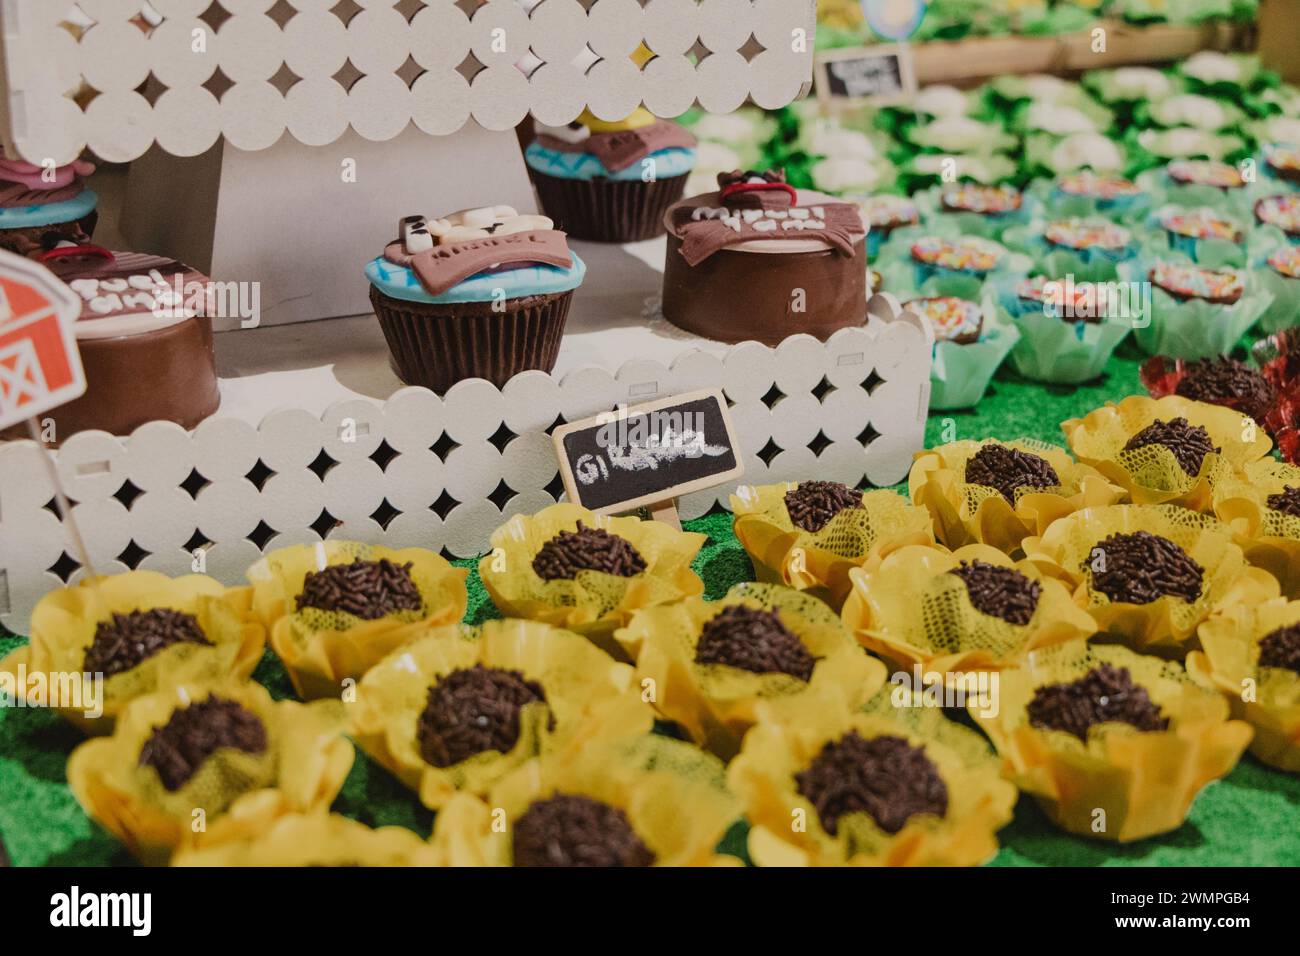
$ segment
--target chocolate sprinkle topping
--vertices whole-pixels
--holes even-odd
[[[174,793],[188,782],[206,759],[220,748],[231,748],[253,754],[265,752],[267,745],[266,728],[258,716],[234,701],[211,695],[206,700],[174,711],[166,724],[155,728],[141,750],[138,765],[153,767],[158,773],[164,787]]]
[[[965,482],[995,489],[1014,507],[1016,491],[1022,488],[1039,489],[1058,487],[1062,482],[1050,463],[1043,457],[995,443],[988,443],[966,462]]]
[[[313,608],[329,612],[342,611],[365,620],[373,620],[403,610],[420,611],[423,607],[423,601],[411,576],[412,562],[398,565],[383,558],[375,562],[357,558],[350,564],[331,565],[320,571],[307,573],[302,591],[297,598],[297,609]]]
[[[981,613],[1001,619],[1013,625],[1026,625],[1032,618],[1041,593],[1041,584],[1014,569],[977,560],[972,562],[963,561],[951,572],[964,582],[971,604]]]
[[[533,802],[514,825],[512,834],[513,862],[515,867],[646,867],[654,863],[654,854],[640,839],[622,810],[594,799],[577,795],[557,794],[550,798]]]
[[[1185,373],[1176,386],[1175,393],[1184,398],[1230,407],[1239,410],[1257,420],[1263,420],[1274,399],[1274,389],[1260,372],[1235,359],[1225,357],[1217,359],[1204,359],[1186,365]]]
[[[1300,674],[1300,624],[1293,624],[1275,630],[1260,640],[1258,665],[1262,667],[1284,668]]]
[[[784,495],[784,501],[792,523],[803,530],[812,533],[819,532],[841,511],[862,506],[862,493],[839,482],[825,481],[806,481]]]
[[[591,570],[623,577],[632,577],[645,571],[647,567],[645,560],[627,540],[601,529],[587,528],[579,521],[575,532],[563,531],[542,546],[532,563],[533,570],[544,580],[573,580],[580,571]]]
[[[807,769],[795,775],[798,792],[813,802],[823,828],[832,835],[837,835],[840,817],[859,812],[866,812],[884,832],[892,834],[899,832],[914,815],[924,814],[945,815],[948,807],[948,790],[934,763],[925,755],[924,747],[913,747],[903,737],[881,736],[865,739],[854,730],[837,740],[826,744]]]
[[[446,768],[483,752],[494,750],[505,754],[515,746],[520,732],[520,710],[525,705],[546,699],[542,688],[538,683],[528,680],[521,672],[475,665],[471,668],[456,670],[438,680],[428,691],[427,705],[417,721],[417,737],[423,759],[435,767]]]
[[[1207,431],[1203,427],[1190,425],[1185,417],[1178,417],[1168,421],[1157,420],[1133,436],[1124,447],[1125,452],[1153,445],[1162,445],[1170,450],[1184,472],[1190,476],[1198,475],[1205,456],[1212,452],[1217,453],[1221,450],[1214,446]]]
[[[1204,569],[1176,544],[1168,539],[1143,531],[1114,534],[1100,541],[1082,566],[1091,572],[1093,589],[1105,595],[1113,601],[1134,604],[1149,604],[1164,596],[1177,597],[1191,604],[1201,596]],[[1100,570],[1092,569],[1100,560]]]
[[[1285,486],[1282,492],[1269,495],[1267,499],[1268,508],[1291,516],[1300,517],[1300,486]]]
[[[1145,688],[1133,682],[1128,669],[1102,663],[1074,682],[1045,685],[1037,689],[1027,708],[1027,715],[1032,726],[1066,732],[1086,743],[1089,727],[1106,722],[1124,722],[1144,732],[1165,731],[1169,725]]]
[[[107,677],[130,670],[152,656],[177,643],[191,643],[211,646],[193,615],[167,608],[156,608],[145,611],[134,610],[126,614],[113,613],[109,620],[98,622],[92,642],[85,655],[83,669],[89,673],[100,673]]]
[[[695,662],[702,664],[723,664],[756,673],[784,673],[806,682],[810,679],[816,660],[796,635],[785,626],[776,612],[739,605],[732,605],[725,608],[704,624],[696,649]]]

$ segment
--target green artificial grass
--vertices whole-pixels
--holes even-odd
[[[1300,807],[1300,778],[1267,768],[1247,755],[1231,774],[1202,792],[1185,824],[1174,833],[1124,846],[1069,836],[1054,829],[1030,798],[1021,797],[1012,823],[999,834],[1002,847],[991,866],[1073,865],[1078,866],[1247,866],[1300,865],[1300,829],[1293,824]],[[66,785],[65,759],[81,738],[77,731],[48,711],[0,708],[0,832],[13,863],[18,866],[131,864],[116,842],[83,814]],[[1137,376],[1141,358],[1126,345],[1112,361],[1103,380],[1083,387],[1056,387],[1027,382],[1004,369],[976,410],[932,415],[927,427],[927,446],[961,439],[1030,437],[1063,445],[1059,422],[1142,390]],[[333,809],[371,826],[400,825],[427,836],[433,817],[410,792],[358,750],[356,762]],[[718,513],[686,524],[688,529],[709,535],[694,567],[704,580],[708,599],[721,598],[734,583],[753,578],[750,562],[731,532],[731,515]],[[254,677],[279,698],[293,693],[282,669],[269,651]],[[468,622],[476,623],[499,616],[475,574],[470,575]],[[721,849],[743,856],[745,825],[739,822],[728,834]],[[21,638],[0,638],[0,656],[22,643]],[[458,565],[473,568],[475,561],[460,561]]]

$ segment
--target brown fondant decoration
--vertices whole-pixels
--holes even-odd
[[[545,264],[567,269],[572,267],[573,262],[564,233],[556,230],[534,230],[439,246],[413,255],[405,253],[400,242],[390,244],[385,251],[385,257],[396,264],[410,267],[428,293],[439,296],[466,279],[505,264]]]
[[[148,276],[155,271],[161,277],[167,290],[177,292],[178,275],[180,300],[173,308],[178,311],[194,304],[194,298],[186,292],[195,284],[206,286],[210,281],[207,276],[177,260],[148,254],[116,252],[112,263],[96,258],[46,259],[43,264],[62,280],[70,285],[80,279],[93,279],[101,281],[126,280],[136,276]],[[101,290],[103,296],[115,295],[122,305],[107,312],[92,310],[91,301],[82,296],[82,312],[79,322],[92,322],[151,312],[156,309],[151,290],[129,287],[124,291]],[[205,294],[202,308],[195,310],[201,314],[207,311],[207,298]]]
[[[36,190],[19,183],[0,181],[0,208],[20,208],[41,205],[47,205],[75,199],[85,190],[82,180],[78,178],[65,186],[48,190]]]
[[[594,155],[610,173],[616,173],[628,168],[653,153],[670,148],[696,148],[697,139],[679,124],[661,120],[648,126],[636,129],[604,133],[593,133],[587,139],[577,142],[570,142],[545,133],[538,135],[538,143],[547,149],[565,153],[588,153]]]
[[[858,207],[846,203],[828,202],[794,209],[808,210],[809,216],[801,219],[789,214],[795,210],[761,210],[765,216],[751,221],[745,218],[745,210],[731,209],[733,216],[727,221],[715,218],[693,219],[697,206],[686,208],[680,206],[672,213],[671,228],[681,239],[681,254],[690,266],[696,266],[722,249],[748,242],[771,240],[808,240],[821,241],[842,256],[853,257],[855,244],[866,234]],[[785,218],[769,218],[769,213],[786,213]],[[824,212],[824,217],[816,216],[814,209]],[[825,226],[821,229],[810,225],[818,223]]]

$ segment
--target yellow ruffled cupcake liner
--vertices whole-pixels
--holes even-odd
[[[741,801],[751,825],[748,844],[750,857],[758,866],[973,866],[989,860],[998,850],[996,832],[1012,819],[1016,789],[1000,777],[997,760],[977,734],[941,717],[937,711],[919,712],[907,722],[882,715],[885,711],[857,712],[809,697],[780,715],[766,714],[745,738],[743,749],[728,768],[728,784]],[[825,831],[811,802],[798,792],[795,776],[807,768],[827,744],[837,741],[853,730],[866,739],[882,736],[901,737],[914,747],[921,747],[938,771],[948,793],[947,810],[941,819],[929,814],[912,817],[896,834],[884,832],[866,812],[840,817],[837,836]]]
[[[866,648],[907,669],[921,664],[928,671],[942,674],[997,669],[1014,665],[1035,649],[1091,636],[1098,628],[1090,615],[1075,604],[1070,591],[1062,582],[1046,576],[1029,560],[1013,561],[998,549],[985,544],[970,544],[951,553],[935,548],[909,546],[888,556],[873,570],[857,569],[850,575],[854,586],[841,614],[845,627]],[[978,610],[971,602],[964,582],[951,572],[963,563],[978,561],[1013,569],[1038,583],[1041,590],[1030,622],[1019,626]]]
[[[409,830],[395,825],[373,829],[343,816],[323,812],[288,815],[272,822],[265,832],[247,835],[224,844],[180,851],[171,859],[171,865],[181,867],[290,867],[331,866],[396,867],[428,865],[431,859],[429,844]]]
[[[354,704],[349,705],[352,733],[361,749],[418,794],[423,804],[437,811],[461,791],[483,796],[506,774],[539,754],[587,746],[600,739],[647,732],[653,724],[653,712],[635,683],[632,666],[615,661],[583,637],[539,622],[514,619],[486,622],[479,630],[450,625],[433,630],[389,656],[361,679]],[[517,671],[541,685],[547,702],[528,704],[520,710],[520,736],[509,752],[487,751],[442,769],[423,759],[417,735],[419,719],[427,705],[429,688],[442,676],[478,665]]]
[[[117,715],[133,700],[176,683],[248,679],[263,655],[266,629],[251,614],[251,592],[246,588],[229,589],[203,574],[171,578],[158,572],[139,570],[78,583],[46,594],[32,611],[30,642],[0,660],[0,672],[9,675],[18,691],[31,686],[36,675],[48,693],[46,703],[88,735],[111,734]],[[84,670],[86,653],[93,643],[97,625],[117,614],[165,608],[193,615],[211,646],[182,642],[166,648],[127,670],[102,679],[102,684]]]
[[[1135,653],[1119,645],[1091,645],[1079,642],[1046,649],[1031,655],[1025,666],[1000,673],[1000,708],[995,717],[971,708],[971,713],[1003,757],[1005,774],[1024,792],[1034,796],[1052,823],[1073,834],[1124,843],[1175,830],[1182,824],[1196,795],[1209,783],[1231,772],[1252,737],[1247,723],[1228,719],[1228,706],[1220,696],[1196,685],[1178,664]],[[1141,732],[1121,722],[1102,724],[1091,729],[1086,743],[1068,733],[1031,727],[1025,712],[1038,687],[1077,680],[1101,663],[1128,669],[1134,682],[1144,687],[1170,723],[1167,731]]]
[[[662,522],[643,521],[635,517],[602,517],[575,505],[562,503],[547,507],[532,517],[517,515],[491,535],[491,551],[480,561],[479,573],[495,605],[505,616],[540,621],[584,635],[613,655],[622,653],[611,635],[642,608],[666,604],[703,593],[703,583],[690,566],[708,536],[677,530]],[[646,570],[631,578],[595,571],[580,571],[573,580],[543,580],[533,569],[533,562],[542,546],[563,531],[575,532],[580,521],[586,528],[597,528],[628,541],[646,562]]]
[[[732,588],[724,599],[712,603],[693,597],[675,605],[648,609],[637,614],[629,625],[614,635],[636,660],[639,685],[661,715],[681,726],[691,739],[724,760],[734,756],[761,706],[782,708],[808,695],[838,699],[847,707],[859,706],[885,683],[886,667],[856,646],[833,611],[813,596],[776,585],[742,583]],[[774,611],[817,660],[809,682],[784,673],[756,673],[727,665],[696,663],[696,649],[704,625],[724,609],[734,604]]]
[[[289,701],[275,702],[261,685],[247,683],[181,684],[133,700],[120,714],[112,736],[87,741],[74,750],[66,766],[69,786],[86,813],[107,829],[145,864],[165,864],[174,851],[247,838],[265,831],[272,821],[289,814],[325,811],[340,791],[354,760],[354,747],[343,735],[342,704],[326,702],[305,705]],[[156,728],[166,724],[174,711],[206,700],[212,695],[233,701],[260,717],[267,734],[267,749],[258,755],[223,747],[208,757],[185,784],[174,792],[166,790],[155,769],[138,765],[141,750]]]
[[[1134,504],[1177,504],[1195,511],[1209,511],[1215,486],[1222,476],[1239,471],[1267,455],[1272,446],[1271,438],[1248,417],[1230,409],[1173,396],[1155,399],[1145,396],[1131,396],[1115,404],[1109,404],[1080,418],[1061,423],[1074,456],[1126,490]],[[1208,453],[1196,475],[1187,475],[1169,449],[1155,444],[1125,452],[1124,447],[1137,433],[1158,420],[1165,421],[1183,417],[1190,425],[1204,428],[1220,454]]]
[[[270,644],[283,664],[298,695],[307,700],[342,696],[347,681],[355,682],[386,655],[423,633],[428,628],[459,622],[467,610],[466,569],[455,568],[438,554],[419,548],[395,550],[381,546],[331,540],[315,545],[298,545],[272,552],[249,568],[246,576],[253,588],[253,609],[270,630]],[[357,559],[412,564],[411,576],[424,604],[421,610],[400,612],[375,620],[364,620],[342,611],[328,612],[313,608],[297,609],[295,600],[302,591],[306,575],[328,566],[350,563]]]
[[[740,815],[740,805],[727,788],[722,762],[688,744],[665,737],[646,734],[586,749],[567,758],[545,757],[529,761],[493,787],[486,800],[463,793],[453,798],[438,814],[431,842],[435,866],[512,866],[512,826],[533,802],[559,794],[590,797],[622,810],[635,833],[653,853],[655,866],[738,866],[742,861],[716,852],[717,844]]]
[[[1010,555],[1017,553],[1025,536],[1041,535],[1052,522],[1079,509],[1119,503],[1127,493],[1088,465],[1077,463],[1062,448],[1036,441],[1024,439],[1010,442],[984,441],[959,441],[917,453],[908,480],[910,499],[931,514],[937,540],[951,549],[974,543],[987,544]],[[1062,485],[1051,489],[1019,489],[1012,504],[996,489],[965,481],[967,463],[987,444],[998,444],[1044,458],[1054,469]]]
[[[846,509],[833,517],[819,532],[811,533],[793,525],[785,504],[785,495],[799,486],[795,482],[761,486],[741,486],[729,501],[735,517],[733,531],[749,555],[759,581],[779,584],[813,593],[838,610],[849,592],[848,571],[905,545],[933,543],[934,538],[928,514],[894,491],[882,490],[864,492],[861,508]]]
[[[1092,616],[1101,632],[1120,637],[1135,650],[1181,658],[1193,643],[1197,626],[1213,611],[1240,603],[1254,603],[1278,597],[1278,582],[1266,572],[1248,565],[1240,548],[1233,542],[1227,528],[1210,517],[1176,506],[1117,505],[1080,511],[1055,522],[1041,537],[1025,539],[1024,546],[1028,559],[1039,566],[1046,575],[1058,577],[1072,588],[1076,603]],[[1116,602],[1092,587],[1090,567],[1099,557],[1094,550],[1100,542],[1112,534],[1143,531],[1171,540],[1204,570],[1200,596],[1194,603],[1167,595],[1147,604]]]
[[[1243,476],[1233,476],[1216,486],[1213,504],[1215,514],[1231,528],[1235,541],[1243,550],[1249,563],[1267,571],[1278,580],[1283,595],[1289,599],[1300,598],[1300,518],[1268,507],[1268,497],[1289,488],[1300,487],[1300,467],[1268,458],[1246,466]]]
[[[1256,732],[1249,748],[1252,754],[1266,764],[1288,772],[1300,773],[1300,674],[1283,668],[1259,668],[1260,640],[1281,627],[1300,624],[1300,602],[1285,602],[1278,600],[1252,607],[1237,606],[1212,617],[1201,626],[1199,633],[1202,650],[1189,653],[1186,663],[1189,674],[1205,686],[1221,691],[1231,708],[1233,717],[1248,722]]]

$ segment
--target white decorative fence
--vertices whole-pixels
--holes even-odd
[[[817,478],[888,486],[904,479],[914,450],[922,446],[929,387],[930,348],[924,325],[907,313],[893,321],[873,317],[866,327],[841,330],[824,344],[807,335],[793,336],[774,349],[750,341],[719,354],[690,350],[671,364],[631,360],[614,374],[594,366],[573,371],[560,380],[541,372],[524,372],[499,389],[482,380],[461,381],[442,398],[423,388],[404,388],[383,404],[360,400],[337,403],[319,418],[299,408],[272,412],[257,427],[217,415],[191,433],[171,423],[153,421],[123,440],[98,431],[74,434],[57,453],[57,466],[96,571],[111,573],[135,566],[182,574],[198,566],[226,583],[236,583],[262,552],[286,544],[338,537],[444,550],[455,558],[485,552],[491,532],[512,514],[535,511],[563,496],[548,431],[558,422],[578,420],[613,408],[721,384],[730,403],[746,461],[745,484]],[[0,622],[22,634],[38,597],[81,573],[36,443],[0,443]],[[694,518],[727,501],[733,487],[688,496],[679,503],[683,518]]]
[[[643,0],[543,0],[530,11],[514,0],[150,0],[162,21],[147,30],[130,21],[140,13],[141,0],[76,0],[88,28],[78,37],[59,26],[73,4],[58,0],[4,0],[0,54],[0,116],[7,144],[31,162],[67,162],[88,146],[105,160],[123,162],[139,157],[154,143],[175,156],[198,156],[222,138],[242,150],[268,149],[286,132],[307,146],[334,143],[350,128],[366,139],[386,142],[412,124],[432,136],[453,133],[472,119],[488,130],[506,130],[531,113],[546,124],[568,124],[587,106],[601,119],[621,119],[642,103],[658,116],[676,117],[697,103],[710,112],[730,112],[750,98],[760,106],[775,108],[797,99],[811,75],[816,0]],[[656,56],[640,69],[630,56],[644,42]],[[526,75],[515,64],[541,62]],[[78,87],[84,92],[75,103],[65,93]]]

